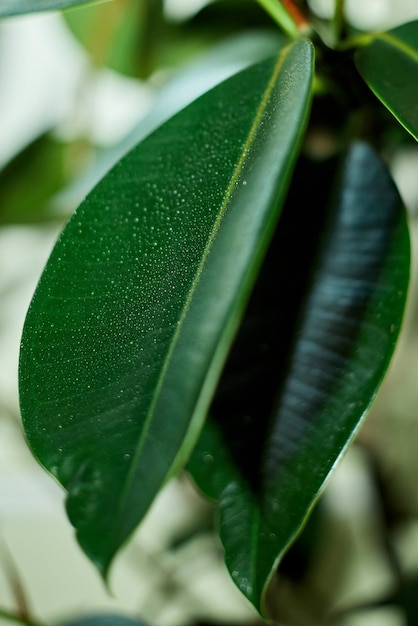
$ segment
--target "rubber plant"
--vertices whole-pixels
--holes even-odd
[[[408,285],[410,254],[406,213],[382,150],[404,131],[418,139],[418,20],[385,32],[358,33],[346,20],[343,0],[336,0],[333,18],[320,20],[311,13],[307,2],[259,0],[281,32],[262,60],[256,58],[158,125],[154,122],[93,188],[65,226],[40,279],[25,321],[20,355],[20,397],[24,429],[33,454],[67,491],[67,510],[81,547],[105,578],[117,552],[145,516],[157,494],[170,478],[186,469],[202,492],[218,504],[220,534],[227,566],[238,588],[267,620],[266,590],[278,563],[302,529],[335,466],[358,432],[385,375],[399,334]],[[0,7],[0,16],[76,5],[74,1],[5,0]]]

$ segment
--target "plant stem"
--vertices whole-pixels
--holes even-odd
[[[20,624],[24,626],[44,626],[39,623],[32,620],[26,617],[23,617],[5,609],[0,608],[0,618],[6,620],[15,622]]]
[[[306,32],[310,30],[310,25],[305,16],[302,12],[297,5],[294,0],[281,0],[281,3],[284,7],[296,25],[300,33]]]
[[[335,0],[335,9],[333,21],[334,27],[334,31],[335,41],[338,43],[340,40],[343,33],[344,25],[344,10],[345,0]]]
[[[2,560],[2,565],[17,607],[15,618],[25,623],[30,623],[30,614],[29,605],[24,586],[17,567],[6,543],[3,541],[0,549]]]
[[[300,37],[300,30],[292,17],[284,7],[282,3],[277,0],[257,0],[257,1],[282,29],[285,33],[293,39]]]
[[[342,51],[345,51],[358,48],[364,46],[368,45],[378,36],[373,33],[362,33],[362,34],[351,37],[344,40],[339,44],[338,49]]]

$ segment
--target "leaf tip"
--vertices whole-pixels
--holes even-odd
[[[86,545],[79,533],[77,531],[77,540],[83,552],[95,568],[99,575],[103,583],[107,593],[111,596],[113,596],[110,583],[110,574],[111,566],[113,562],[114,554],[109,555],[96,552],[93,553],[90,547]]]

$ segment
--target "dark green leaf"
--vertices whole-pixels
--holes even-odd
[[[63,622],[61,622],[59,626],[147,626],[147,624],[141,620],[122,615],[108,613],[104,613],[106,614],[92,615],[76,618]]]
[[[194,29],[216,31],[216,29],[222,30],[224,35],[227,34],[240,33],[249,28],[262,28],[269,27],[272,23],[271,17],[268,14],[258,3],[251,0],[214,0],[201,5],[201,7],[190,20],[190,26]]]
[[[34,141],[8,163],[0,172],[0,224],[21,223],[33,223],[49,221],[56,221],[63,222],[62,217],[51,208],[50,202],[53,195],[57,193],[68,180],[64,165],[65,145],[56,141],[48,135],[44,135]]]
[[[284,7],[282,2],[273,3],[265,2],[254,2],[251,0],[212,0],[204,3],[202,8],[190,23],[193,28],[202,26],[207,28],[210,25],[211,30],[222,28],[225,33],[241,32],[243,28],[268,26],[274,19],[274,23],[281,24],[284,33],[285,32],[293,38],[299,36],[300,32]]]
[[[396,342],[404,307],[409,273],[409,239],[402,202],[384,165],[365,143],[354,144],[338,171],[333,161],[319,165],[300,163],[291,192],[218,387],[210,412],[211,416],[190,459],[189,468],[200,489],[220,504],[220,531],[228,567],[236,583],[258,610],[263,611],[266,585],[279,560],[298,534],[336,462],[356,433],[385,373]],[[338,178],[332,191],[328,182]]]
[[[386,32],[370,35],[365,38],[366,44],[356,52],[356,62],[358,70],[368,85],[382,102],[413,137],[418,140],[418,40],[418,20],[403,25]]]
[[[0,5],[0,18],[7,17],[35,12],[50,11],[63,9],[78,5],[94,2],[96,0],[1,0]]]
[[[22,340],[20,375],[21,408],[27,436],[35,454],[68,491],[67,509],[82,548],[104,573],[115,553],[139,523],[164,481],[183,464],[196,440],[221,369],[273,231],[302,138],[310,101],[313,53],[311,42],[301,40],[283,49],[277,58],[253,66],[208,92],[145,139],[101,181],[71,219],[53,251],[28,312]]]

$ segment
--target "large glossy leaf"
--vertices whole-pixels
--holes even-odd
[[[418,140],[418,40],[418,21],[414,21],[388,31],[365,37],[365,43],[356,53],[356,64],[361,75],[376,95],[413,137]]]
[[[298,534],[336,462],[355,434],[367,411],[388,366],[399,330],[405,301],[409,271],[409,240],[402,202],[385,167],[369,146],[360,143],[353,146],[338,169],[333,161],[318,165],[301,162],[287,203],[211,406],[210,417],[189,462],[189,469],[200,488],[210,497],[219,501],[221,536],[229,569],[238,586],[259,611],[265,611],[264,600],[267,582],[283,554]],[[336,177],[337,183],[332,190],[329,183]]]
[[[82,548],[104,573],[114,555],[139,522],[163,483],[184,461],[196,439],[225,358],[275,224],[302,137],[310,101],[313,49],[309,41],[300,41],[282,50],[278,57],[253,66],[211,90],[150,135],[130,153],[99,183],[69,222],[51,256],[28,312],[22,339],[20,374],[21,407],[27,437],[36,456],[68,491],[67,509]]]
[[[1,0],[0,5],[0,18],[7,17],[35,12],[50,11],[63,9],[78,5],[90,3],[97,0]]]

